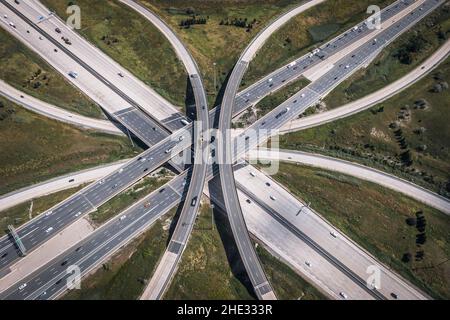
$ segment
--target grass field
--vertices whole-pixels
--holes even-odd
[[[395,192],[374,184],[343,175],[322,170],[290,164],[281,163],[279,172],[274,178],[288,188],[293,194],[306,201],[311,203],[311,207],[322,215],[332,224],[339,229],[385,264],[393,269],[435,298],[446,299],[450,298],[450,235],[448,231],[450,227],[450,217],[436,210]],[[420,230],[418,218],[416,226],[409,226],[405,220],[409,218],[417,218],[417,215],[423,215],[425,222],[424,230]],[[425,235],[426,239],[425,244],[420,242],[421,235]],[[404,257],[409,254],[410,262]]]
[[[66,10],[69,3],[78,5],[81,9],[81,27],[80,34],[140,79],[177,106],[184,107],[187,87],[187,75],[183,65],[177,57],[170,44],[166,39],[150,22],[127,6],[115,1],[102,1],[80,0],[72,1],[50,0],[41,1],[48,7],[54,9],[57,14],[64,19],[67,15]]]
[[[70,300],[133,300],[139,298],[156,267],[159,260],[165,249],[168,238],[168,233],[163,226],[167,218],[171,218],[175,213],[174,209],[164,216],[163,221],[157,221],[149,230],[116,253],[113,257],[93,273],[82,280],[81,285],[81,290],[73,290],[63,297],[63,299]]]
[[[2,28],[0,28],[0,78],[17,89],[37,98],[60,107],[86,116],[98,118],[103,118],[104,116],[101,110],[95,103],[72,86],[68,81],[36,54]]]
[[[6,235],[8,225],[12,225],[17,227],[25,223],[30,220],[30,211],[31,201],[26,202],[0,212],[0,236]],[[33,218],[38,215],[44,212],[48,209],[70,196],[83,187],[81,186],[69,189],[35,199],[33,199],[32,215],[31,216]]]
[[[359,71],[332,91],[324,100],[328,109],[338,107],[346,103],[356,100],[389,84],[400,78],[418,66],[444,43],[446,38],[450,35],[450,4],[447,3],[436,10],[409,31],[401,36],[384,50],[367,69]]]
[[[378,5],[382,8],[394,1],[388,0],[361,0],[357,1],[339,0],[331,0],[320,4],[296,16],[271,36],[251,63],[248,71],[244,77],[242,85],[245,86],[254,82],[274,70],[301,56],[313,48],[334,37],[368,17],[366,11],[369,5]]]
[[[254,299],[252,289],[236,248],[227,218],[221,213],[214,212],[209,205],[203,204],[193,232],[184,254],[177,273],[165,297],[167,299]],[[288,267],[269,254],[262,246],[258,246],[258,254],[278,297],[282,299],[321,299],[325,298],[319,292]],[[211,215],[214,215],[214,221],[212,221]]]
[[[98,208],[99,209],[90,215],[91,220],[97,225],[100,225],[110,218],[118,214],[125,209],[160,187],[170,180],[169,179],[167,174],[159,175],[154,175],[148,176],[127,190],[123,192]]]
[[[103,163],[107,163],[132,156],[141,149],[131,147],[130,141],[126,138],[88,131],[79,129],[70,125],[55,121],[26,110],[0,97],[0,135],[3,139],[0,139],[0,195],[28,185],[46,180],[50,178],[94,166]]]
[[[448,125],[450,121],[450,113],[447,105],[450,100],[450,90],[445,88],[450,80],[450,57],[430,74],[406,90],[369,110],[350,117],[317,127],[286,135],[280,137],[280,143],[282,148],[311,151],[335,156],[378,168],[405,178],[450,198],[450,131]],[[409,152],[412,163],[405,163],[404,152]],[[442,87],[442,92],[434,92],[438,87]],[[426,101],[425,107],[420,106],[421,101]]]
[[[199,65],[204,79],[210,106],[214,103],[218,94],[242,51],[256,34],[266,25],[269,20],[285,11],[290,7],[300,2],[299,1],[277,0],[196,0],[189,1],[179,0],[166,1],[162,0],[140,0],[138,1],[160,15],[177,33],[188,48]],[[194,14],[196,18],[206,18],[206,24],[198,24],[192,25],[188,28],[180,27],[181,22],[192,17]],[[230,24],[235,19],[247,19],[245,24],[253,24],[251,29],[239,27]],[[216,89],[214,85],[214,71],[216,71]],[[225,25],[228,19],[229,25]],[[213,67],[215,62],[217,66]]]

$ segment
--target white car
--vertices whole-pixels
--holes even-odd
[[[19,290],[23,290],[27,285],[27,283],[23,283],[23,284],[19,286]]]
[[[301,95],[302,98],[306,96],[305,95],[303,92]]]
[[[305,264],[309,267],[311,267],[311,263],[309,261],[305,261]]]
[[[51,209],[50,211],[49,211],[44,215],[46,216],[50,216],[52,213]]]
[[[15,28],[15,24],[13,22],[9,22],[9,25],[14,28]]]
[[[46,233],[51,233],[49,232],[53,231],[53,227],[49,227],[46,231]]]
[[[122,215],[124,216],[121,216],[119,220],[122,221],[126,218],[126,215]]]
[[[254,172],[250,172],[250,174],[252,177],[256,177],[255,173]]]
[[[73,78],[73,79],[77,79],[78,75],[78,73],[73,71],[70,71],[69,74],[69,76]]]
[[[332,236],[335,238],[337,237],[336,233],[333,231],[331,231],[330,234]]]
[[[184,140],[184,136],[180,136],[179,139],[179,141],[183,141]]]
[[[275,197],[271,195],[270,198],[271,200],[276,201],[276,198]]]
[[[344,292],[340,292],[339,294],[343,299],[347,299],[348,297]]]
[[[79,217],[82,213],[83,212],[78,212],[75,216],[75,217]]]

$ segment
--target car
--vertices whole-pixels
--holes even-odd
[[[344,292],[340,292],[339,294],[343,299],[347,299],[348,297]]]
[[[73,79],[77,79],[78,75],[78,73],[73,71],[70,71],[69,74],[69,76],[73,78]]]
[[[250,204],[252,203],[250,199],[246,199],[246,202]]]
[[[254,177],[256,177],[255,173],[254,172],[250,172],[250,175]]]
[[[331,231],[330,234],[332,236],[335,238],[337,237],[336,233],[333,231]]]
[[[311,267],[312,266],[310,262],[309,261],[305,261],[305,264],[309,267]]]
[[[172,148],[170,148],[166,150],[165,153],[168,154],[172,151]]]
[[[159,190],[159,193],[163,193],[165,190],[165,188],[163,188]]]
[[[179,139],[179,141],[183,141],[184,140],[184,136],[180,136]]]
[[[264,183],[266,184],[266,186],[270,187],[272,185],[268,182]]]
[[[390,294],[392,298],[397,299],[398,299],[398,295],[394,293],[392,293]]]
[[[8,15],[6,14],[4,14],[4,18],[7,19],[8,17]]]
[[[147,172],[148,170],[148,168],[145,168],[143,171],[143,172]]]
[[[17,4],[20,4],[19,0],[17,0],[13,1]]]
[[[121,221],[123,221],[126,217],[126,215],[122,215],[119,219]]]
[[[119,71],[118,75],[123,78],[125,76],[120,72]]]
[[[69,262],[66,260],[62,262],[61,265],[62,266],[64,266]]]
[[[288,68],[295,66],[297,62],[295,61],[291,62],[288,66]]]
[[[15,24],[13,22],[9,22],[9,25],[14,28],[16,28]]]
[[[8,252],[4,253],[0,258],[2,259],[5,258],[8,254]]]
[[[351,66],[347,65],[346,64],[345,69],[347,69]]]
[[[52,214],[53,213],[52,210],[48,210],[50,211],[46,212],[45,216],[48,216]]]
[[[268,81],[269,83],[273,81],[273,78],[269,78]]]
[[[120,168],[118,172],[121,173],[123,172],[123,168]]]
[[[180,122],[185,125],[188,125],[189,123],[187,120],[183,119],[181,119]]]
[[[152,204],[148,201],[144,203],[144,207],[146,208],[150,207],[150,204]]]
[[[69,180],[69,183],[74,182],[74,179],[73,178]]]
[[[53,227],[49,227],[46,231],[46,233],[51,233],[49,232],[53,231]]]
[[[276,201],[276,198],[275,197],[271,195],[270,198],[271,200]]]
[[[80,251],[82,247],[81,246],[79,247],[75,250],[75,252],[79,252]]]
[[[192,198],[191,202],[191,206],[194,207],[196,205],[197,201],[197,197],[193,197],[195,198]]]
[[[140,162],[145,162],[146,160],[146,158],[142,158],[141,157]]]
[[[27,283],[24,283],[19,286],[19,290],[23,290],[27,285]]]
[[[305,95],[303,92],[301,95],[302,98],[306,96]]]
[[[61,30],[57,27],[56,29],[55,27],[55,32],[60,33],[61,33]]]
[[[79,217],[82,213],[80,210],[76,215],[75,213],[75,217]]]

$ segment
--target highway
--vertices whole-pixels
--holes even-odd
[[[114,87],[110,88],[105,86],[106,81],[100,81],[96,78],[97,73],[93,70],[92,73],[83,74],[84,80],[73,83],[89,95],[91,89],[95,88],[97,92],[104,85],[106,90],[102,96],[109,98],[98,101],[104,108],[120,122],[142,140],[148,144],[157,143],[142,154],[100,181],[95,185],[88,186],[72,197],[51,209],[51,219],[43,222],[41,227],[37,227],[43,217],[35,219],[18,229],[19,236],[32,239],[22,239],[29,252],[52,235],[45,231],[52,227],[52,233],[56,232],[75,220],[85,215],[114,196],[170,159],[180,151],[191,146],[189,132],[193,129],[189,124],[185,130],[179,130],[169,137],[165,130],[139,110],[130,105],[125,109],[121,108],[117,109],[117,105],[126,105],[126,101],[114,98]],[[16,10],[16,13],[22,16],[28,24],[18,18],[14,19],[17,27],[13,30],[5,23],[7,29],[25,43],[33,42],[32,49],[37,51],[59,71],[67,76],[67,70],[74,70],[79,67],[78,63],[83,64],[79,59],[66,49],[62,44],[58,43]],[[245,91],[236,98],[236,108],[233,114],[237,115],[271,89],[265,81],[261,81]],[[0,270],[6,267],[19,258],[18,252],[7,237],[3,237],[0,241],[0,251],[3,255],[0,259]],[[52,50],[45,43],[32,33],[31,39],[25,31],[29,29],[29,23],[40,32],[38,37],[48,38],[51,44],[57,46],[60,50],[56,60]],[[298,77],[302,72],[291,69],[292,71],[281,68],[279,73],[288,78]],[[76,205],[77,200],[94,197],[96,201],[90,205]],[[220,109],[216,108],[210,112],[210,123],[213,123]],[[280,87],[285,84],[279,77],[274,86]],[[14,13],[10,10],[8,14],[9,20],[13,19]],[[67,53],[67,57],[63,57],[63,51]],[[6,0],[1,0],[0,3],[6,4]],[[15,9],[9,4],[9,9]],[[28,232],[34,230],[33,235]],[[85,82],[89,85],[84,87]],[[72,219],[67,218],[72,215]],[[96,95],[91,96],[95,99]],[[89,66],[85,67],[90,70]],[[183,136],[184,140],[180,141]]]
[[[447,40],[438,50],[423,63],[403,77],[375,92],[355,101],[334,109],[306,117],[293,120],[280,129],[281,134],[307,129],[314,127],[353,115],[359,112],[370,108],[388,99],[417,82],[427,75],[449,56],[450,48],[450,40]]]
[[[39,27],[49,34],[55,40],[64,44],[67,49],[81,60],[87,63],[92,69],[101,74],[107,82],[112,83],[122,93],[126,92],[125,99],[133,105],[138,106],[150,116],[169,127],[168,121],[176,118],[181,119],[183,116],[178,109],[137,78],[130,72],[112,59],[95,46],[91,44],[72,29],[61,19],[55,15],[48,19],[38,23]],[[24,1],[20,5],[16,5],[12,0],[8,1],[22,10],[20,11],[33,21],[37,21],[39,16],[48,17],[50,12],[37,0]],[[72,42],[67,46],[61,38],[63,36],[67,38]],[[73,71],[78,71],[80,76],[84,73],[82,69],[77,68]],[[61,33],[55,31],[56,27],[60,29]],[[176,129],[180,127],[170,127]]]
[[[356,177],[360,179],[372,182],[381,185],[390,189],[401,193],[439,210],[445,214],[450,215],[450,200],[415,184],[390,174],[365,166],[352,162],[326,156],[299,151],[283,150],[273,152],[269,149],[261,148],[257,150],[251,151],[248,157],[251,161],[253,159],[281,161],[293,162],[338,172]]]
[[[36,184],[31,185],[0,196],[0,212],[24,202],[64,190],[82,185],[94,181],[99,180],[113,172],[120,169],[129,159],[103,165],[71,173],[61,176]]]
[[[78,114],[47,103],[33,97],[9,85],[1,79],[0,81],[0,94],[6,98],[27,109],[52,119],[87,129],[91,129],[111,134],[120,135],[124,134],[118,127],[108,120],[95,119]]]
[[[234,99],[244,74],[254,54],[254,50],[250,49],[252,45],[261,46],[263,44],[256,41],[251,43],[241,56],[236,64],[230,77],[224,94],[219,122],[219,131],[222,137],[219,141],[217,151],[219,162],[219,169],[223,198],[233,234],[242,259],[257,296],[262,299],[266,298],[271,299],[275,298],[275,294],[269,284],[259,261],[250,240],[240,204],[233,173],[232,160],[231,156],[233,152],[230,132]],[[352,55],[353,60],[346,57],[340,61],[339,68],[334,67],[328,72],[292,98],[281,105],[271,112],[275,117],[258,121],[250,127],[256,133],[256,137],[242,133],[239,142],[235,144],[238,152],[247,149],[247,145],[252,144],[257,145],[269,138],[268,131],[281,127],[280,123],[285,119],[300,114],[299,110],[304,110],[317,102],[341,82],[343,78],[347,77],[374,57],[374,49],[382,48],[379,44],[384,44],[394,39],[397,32],[402,26],[398,22],[399,28],[388,28],[390,34],[384,31],[379,34],[381,39],[374,40],[373,44],[362,46],[364,49]],[[329,46],[315,54],[322,59],[330,52]],[[411,18],[409,17],[399,20],[404,22],[405,28]],[[266,130],[266,134],[260,134],[261,130]],[[355,56],[359,54],[359,61]]]

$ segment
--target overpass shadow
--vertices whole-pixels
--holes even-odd
[[[226,212],[217,205],[215,203],[213,211],[214,220],[226,254],[228,263],[234,276],[246,289],[249,294],[255,299],[257,298],[254,292],[253,286],[247,273],[236,244]],[[209,182],[210,190],[214,195],[214,198],[223,199],[223,195],[220,189],[217,191],[211,186],[214,180],[218,179],[217,175],[214,179]]]

